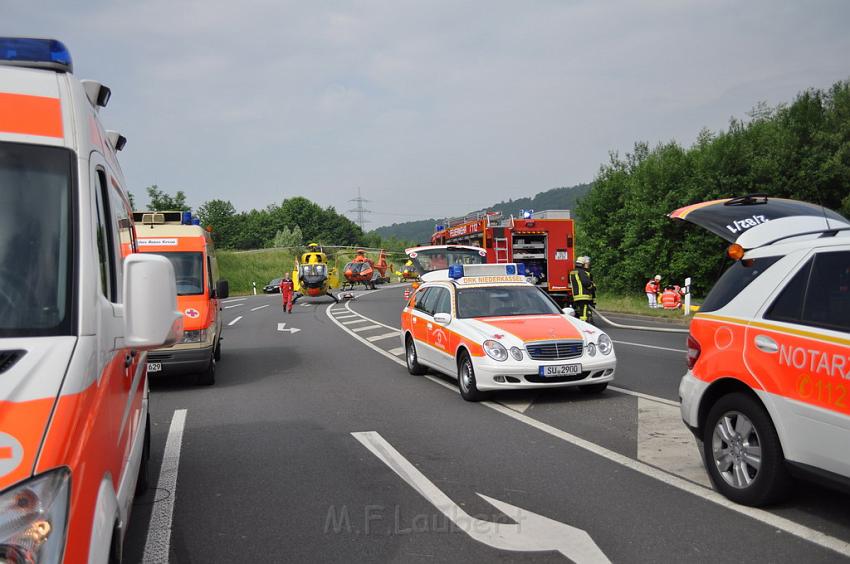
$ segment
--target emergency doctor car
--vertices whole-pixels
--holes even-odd
[[[543,291],[527,282],[522,264],[456,265],[446,270],[434,271],[423,276],[424,283],[410,298],[401,315],[401,335],[409,373],[420,376],[429,368],[457,378],[462,397],[468,401],[480,401],[487,391],[495,390],[574,386],[587,393],[601,393],[614,378],[616,359],[611,338],[596,327],[568,315]]]
[[[109,100],[110,90],[96,81],[79,81],[72,73],[71,56],[62,43],[54,40],[0,38],[0,562],[103,562],[120,556],[135,491],[146,487],[150,439],[145,351],[180,339],[183,319],[177,309],[172,265],[165,258],[136,254],[135,232],[124,180],[115,153],[124,146],[124,137],[102,128],[99,113]]]
[[[835,212],[808,203],[758,196],[745,197],[695,204],[670,213],[670,217],[699,225],[731,242],[728,253],[735,261],[716,283],[691,324],[688,342],[688,368],[680,386],[682,417],[700,442],[706,468],[716,488],[727,497],[742,504],[761,506],[778,500],[790,492],[793,476],[813,477],[822,484],[850,485],[850,276],[850,222]]]

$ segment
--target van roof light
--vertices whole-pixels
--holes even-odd
[[[10,37],[0,37],[0,64],[25,67],[49,69],[69,73],[73,72],[73,66],[70,53],[65,45],[60,41],[53,39],[23,38]]]

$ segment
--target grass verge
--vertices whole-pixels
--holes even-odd
[[[644,315],[654,317],[677,320],[681,320],[684,316],[682,310],[678,310],[650,309],[645,294],[636,295],[626,294],[599,293],[597,297],[597,309],[603,312],[611,312]]]

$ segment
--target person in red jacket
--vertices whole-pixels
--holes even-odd
[[[281,280],[279,285],[280,293],[281,293],[283,310],[291,314],[294,301],[293,299],[294,295],[294,288],[293,284],[288,273]]]
[[[676,290],[673,286],[667,286],[661,297],[661,304],[664,309],[669,310],[678,309],[681,305],[681,297],[680,292]]]
[[[660,292],[660,284],[661,276],[656,274],[654,278],[649,280],[645,286],[645,291],[648,301],[650,308],[658,308],[659,306],[657,302],[658,293]]]

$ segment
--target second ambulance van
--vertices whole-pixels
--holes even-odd
[[[148,372],[152,374],[174,375],[183,374],[197,374],[197,383],[211,386],[215,381],[216,364],[221,354],[221,335],[223,326],[220,314],[220,301],[227,298],[229,294],[228,281],[219,279],[218,265],[210,232],[200,226],[197,218],[193,218],[190,212],[166,211],[162,212],[134,212],[140,250],[145,253],[155,253],[168,259],[174,267],[178,306],[184,317],[184,332],[182,340],[173,346],[151,352],[148,356]]]
[[[145,488],[150,445],[146,351],[180,339],[182,318],[177,310],[172,265],[164,258],[136,253],[136,238],[125,182],[115,154],[125,142],[119,134],[103,130],[98,112],[109,102],[110,90],[97,82],[78,80],[72,73],[71,55],[60,41],[0,37],[0,562],[103,562],[120,559],[135,490]]]

